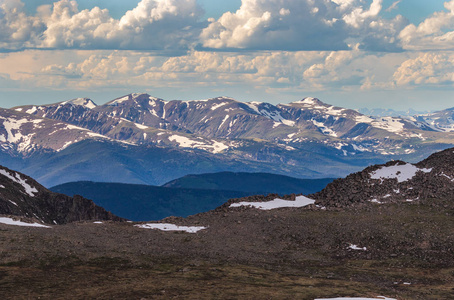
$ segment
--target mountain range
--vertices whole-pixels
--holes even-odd
[[[315,98],[306,98],[292,103],[275,105],[258,102],[241,102],[226,96],[203,100],[182,101],[178,100],[167,101],[144,94],[130,94],[113,100],[103,105],[97,105],[90,99],[80,98],[47,105],[30,105],[0,110],[0,159],[4,165],[31,175],[47,187],[67,182],[84,180],[158,185],[186,175],[225,171],[240,172],[267,172],[303,178],[341,177],[375,163],[382,163],[391,159],[402,159],[408,161],[417,161],[431,153],[454,145],[454,133],[453,110],[449,109],[435,113],[402,118],[396,117],[373,117],[364,115],[354,110],[328,105]]]

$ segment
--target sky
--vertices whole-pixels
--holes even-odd
[[[435,111],[454,106],[454,1],[426,0],[154,0],[59,0],[0,0],[0,107],[12,107],[20,105],[53,103],[79,97],[87,97],[100,104],[132,92],[143,92],[168,100],[188,100],[227,96],[243,101],[260,101],[275,104],[295,101],[311,96],[330,104],[350,108],[378,108],[430,110]]]

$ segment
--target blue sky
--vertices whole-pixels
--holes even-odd
[[[443,1],[411,0],[402,0],[391,13],[387,13],[388,16],[394,16],[397,14],[402,14],[412,22],[421,22],[432,13],[443,9]],[[141,1],[125,0],[110,1],[102,0],[78,0],[79,9],[90,9],[96,6],[109,9],[112,16],[119,19],[122,16],[129,10],[133,9]],[[224,13],[228,11],[234,12],[240,8],[241,4],[241,0],[230,0],[226,1],[212,0],[199,0],[198,2],[205,11],[205,17],[207,18],[211,17],[218,18]],[[37,7],[46,4],[52,4],[56,1],[50,0],[24,0],[23,2],[28,12],[32,13],[35,12]],[[396,0],[383,1],[383,6],[390,7]]]
[[[100,104],[130,92],[145,92],[167,100],[178,99],[188,100],[214,97],[222,95],[233,97],[241,101],[264,101],[276,104],[290,102],[309,96],[317,97],[328,103],[351,108],[374,107],[402,109],[436,110],[454,106],[454,1],[390,0],[336,0],[324,1],[302,0],[152,0],[130,1],[80,0],[41,1],[23,0],[0,0],[0,107],[9,107],[32,103],[36,104],[56,102],[78,97],[89,97]]]
[[[140,1],[126,0],[109,1],[103,0],[78,0],[79,9],[90,9],[96,6],[109,9],[112,16],[116,18],[120,18],[129,10],[135,8]],[[216,1],[214,0],[199,0],[198,2],[205,11],[205,18],[212,17],[217,18],[221,16],[224,12],[229,11],[233,12],[240,8],[241,4],[241,0]],[[28,0],[22,1],[25,5],[28,12],[35,12],[36,8],[44,4],[52,4],[56,1],[50,0]]]

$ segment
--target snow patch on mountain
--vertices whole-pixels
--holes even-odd
[[[404,128],[404,123],[401,122],[402,120],[391,117],[382,117],[375,120],[370,123],[373,127],[386,130],[387,131],[394,133],[399,133],[403,132]]]
[[[196,233],[201,230],[207,229],[207,227],[199,226],[179,226],[174,224],[168,223],[145,223],[147,224],[143,224],[135,225],[135,227],[146,229],[156,229],[164,231],[181,231],[189,233]]]
[[[257,208],[261,210],[270,210],[280,208],[286,208],[290,207],[297,208],[304,207],[315,203],[315,200],[313,200],[304,196],[297,196],[295,201],[291,201],[278,198],[271,201],[263,202],[244,202],[234,203],[229,206],[234,207],[249,206]]]
[[[111,101],[106,104],[106,105],[113,106],[118,106],[118,104],[120,104],[124,102],[129,100],[129,95],[122,97]]]
[[[224,150],[229,148],[230,147],[222,143],[215,141],[211,141],[211,144],[207,144],[206,142],[202,141],[196,141],[186,137],[178,135],[172,135],[168,137],[168,141],[173,141],[177,143],[178,143],[179,147],[188,148],[193,148],[200,149],[214,153],[218,153],[223,151]]]
[[[76,99],[65,101],[60,103],[61,105],[70,104],[82,106],[86,107],[90,109],[97,107],[97,106],[91,99],[85,98],[76,98]],[[29,113],[27,110],[27,113],[31,114],[33,113]]]
[[[30,121],[27,119],[18,119],[20,120],[10,118],[8,119],[0,117],[0,119],[3,119],[3,125],[8,135],[6,139],[2,140],[3,141],[7,141],[13,143],[15,143],[19,141],[24,137],[19,131],[22,125],[27,123]]]
[[[141,124],[135,123],[134,124],[135,126],[140,129],[145,130],[143,129],[147,129],[150,127]]]
[[[304,98],[304,99],[293,102],[294,103],[310,105],[318,105],[319,100],[316,98],[311,97],[308,97]]]
[[[219,131],[220,127],[221,129],[223,125],[227,120],[230,116],[228,115],[226,115],[222,121],[218,128]]]
[[[26,179],[22,179],[20,175],[19,174],[14,172],[15,176],[11,175],[10,173],[3,169],[0,169],[0,174],[3,175],[17,183],[19,183],[24,189],[26,193],[32,197],[36,196],[34,195],[39,191],[34,187],[30,186],[26,181]]]
[[[350,244],[348,248],[352,250],[356,250],[365,251],[368,249],[365,247],[360,247],[354,244]]]
[[[33,227],[48,228],[52,228],[49,226],[44,225],[37,223],[26,223],[21,221],[15,220],[14,220],[11,218],[4,217],[0,217],[0,223],[8,225],[22,226],[29,227]]]
[[[355,118],[356,122],[359,123],[365,123],[369,124],[373,122],[375,120],[370,117],[363,115],[357,115]]]
[[[338,137],[338,135],[335,131],[330,128],[326,126],[325,126],[323,122],[319,122],[314,119],[311,119],[312,123],[320,129],[323,134],[328,135],[334,137]]]
[[[223,102],[212,106],[210,109],[213,111],[225,105],[229,104],[229,102]]]
[[[77,140],[75,141],[69,141],[65,142],[63,146],[56,150],[56,152],[62,151],[63,150],[72,144],[76,142],[77,142]]]
[[[38,111],[37,107],[35,106],[32,107],[32,108],[25,111],[27,114],[33,114],[37,111]]]
[[[23,125],[28,123],[37,124],[43,120],[33,120],[31,121],[25,118],[21,119],[7,118],[0,117],[0,120],[3,120],[3,126],[6,132],[6,136],[0,133],[0,142],[7,142],[12,144],[16,144],[18,151],[23,152],[27,152],[34,148],[34,144],[32,144],[31,140],[35,133],[30,133],[25,135],[21,133],[20,129]]]
[[[454,113],[451,113],[451,116],[447,115],[446,115],[449,110],[445,111],[431,114],[419,115],[418,118],[424,120],[424,121],[431,129],[442,132],[454,132],[454,118],[453,120]]]
[[[258,108],[258,105],[262,104],[259,102],[246,102],[243,104],[245,104],[254,111],[258,114],[260,114],[260,112]]]
[[[356,297],[346,297],[328,298],[319,298],[313,300],[398,300],[394,298],[390,298],[382,296],[377,296],[376,298],[372,298]]]
[[[398,182],[403,182],[407,181],[411,179],[415,176],[417,172],[421,171],[425,173],[429,173],[433,169],[419,168],[409,163],[407,163],[403,165],[397,165],[385,167],[381,167],[381,168],[370,173],[371,179],[379,179],[383,181],[383,179],[392,179],[394,178],[398,180]]]
[[[289,120],[284,118],[279,111],[270,110],[264,109],[259,110],[257,106],[255,110],[255,111],[259,113],[259,114],[272,120],[291,127],[295,126],[295,121]],[[260,103],[256,102],[252,102],[251,104],[254,103],[254,105],[258,105]],[[281,124],[276,124],[272,127],[274,128]],[[265,105],[269,108],[268,104]]]
[[[347,111],[347,109],[335,107],[333,106],[328,106],[330,107],[326,108],[326,113],[333,116],[341,116],[345,115],[342,113],[345,111]]]

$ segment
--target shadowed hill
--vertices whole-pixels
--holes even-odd
[[[258,194],[266,194],[270,193],[285,194],[297,193],[308,194],[314,193],[323,189],[326,185],[334,180],[333,178],[313,179],[302,179],[281,175],[266,173],[227,172],[217,172],[219,173],[197,174],[191,174],[169,182],[163,185],[165,187],[194,188],[220,190],[231,190],[249,192],[255,192]]]
[[[76,221],[91,220],[110,220],[121,221],[123,219],[116,216],[99,206],[95,205],[92,201],[77,195],[73,197],[69,197],[65,195],[52,192],[47,189],[38,183],[33,179],[21,173],[0,166],[0,214],[35,219],[41,222],[49,224],[63,224]]]

